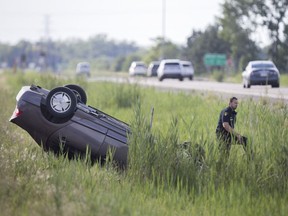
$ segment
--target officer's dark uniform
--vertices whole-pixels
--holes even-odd
[[[226,107],[228,108],[223,109],[220,114],[216,131],[217,138],[219,139],[220,143],[220,147],[224,148],[222,149],[229,152],[226,153],[229,153],[231,146],[231,145],[234,141],[237,144],[242,144],[244,148],[245,152],[246,151],[247,141],[247,137],[241,136],[241,140],[239,140],[237,136],[233,135],[227,131],[225,129],[223,126],[223,122],[228,122],[229,126],[234,129],[234,126],[236,122],[236,118],[237,112],[230,107]]]
[[[225,130],[225,129],[223,126],[223,122],[228,122],[228,123],[233,129],[236,122],[236,118],[237,112],[230,107],[226,107],[228,108],[223,109],[220,114],[216,131],[217,138],[221,141],[221,144],[225,144],[228,151],[230,150],[232,142],[233,139],[237,141],[238,138]]]

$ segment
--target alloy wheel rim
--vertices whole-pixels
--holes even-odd
[[[71,106],[71,98],[67,93],[63,92],[58,92],[53,95],[50,100],[50,104],[53,110],[58,113],[63,113],[67,111]]]

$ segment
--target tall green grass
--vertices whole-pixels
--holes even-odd
[[[226,161],[221,157],[215,135],[215,130],[220,110],[227,105],[227,100],[212,94],[163,92],[149,88],[143,89],[136,85],[104,83],[88,83],[83,80],[66,80],[50,75],[21,74],[15,75],[1,74],[0,100],[4,101],[1,106],[0,151],[0,205],[1,215],[286,215],[288,211],[287,201],[288,157],[288,113],[287,104],[282,101],[273,104],[266,97],[256,101],[251,99],[241,99],[238,109],[236,130],[248,137],[250,147],[254,153],[253,159],[238,145],[232,146],[230,157]],[[125,171],[119,171],[110,164],[102,166],[96,164],[92,166],[81,159],[68,160],[65,155],[57,157],[42,150],[25,131],[8,122],[15,106],[15,97],[22,85],[36,84],[48,89],[71,83],[79,84],[87,90],[88,104],[98,108],[130,124],[132,133],[129,139],[129,166]],[[150,112],[154,108],[154,115]]]

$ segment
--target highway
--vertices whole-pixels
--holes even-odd
[[[251,98],[255,99],[264,97],[272,99],[273,101],[278,100],[285,101],[285,103],[288,103],[288,87],[273,88],[269,85],[265,86],[253,86],[249,89],[243,88],[242,83],[232,83],[216,82],[196,79],[191,81],[185,78],[182,82],[176,79],[166,79],[161,82],[155,77],[129,77],[125,78],[107,77],[100,77],[96,78],[94,77],[89,80],[92,81],[104,81],[125,83],[138,84],[138,85],[152,87],[166,90],[171,91],[175,90],[180,91],[193,91],[195,90],[209,93],[210,92],[226,96],[237,96],[243,98]]]

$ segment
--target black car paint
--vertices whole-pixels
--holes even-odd
[[[77,103],[77,107],[74,114],[68,118],[60,120],[49,115],[46,108],[46,98],[49,91],[38,86],[33,85],[25,91],[17,101],[17,107],[22,113],[16,117],[15,117],[14,113],[9,120],[28,132],[32,138],[36,141],[38,145],[42,146],[45,151],[51,151],[57,154],[62,153],[67,153],[70,158],[80,155],[85,155],[88,147],[92,160],[100,160],[104,161],[110,148],[113,154],[113,158],[120,166],[127,166],[128,142],[128,136],[130,133],[130,129],[129,125],[93,107],[81,103]]]

